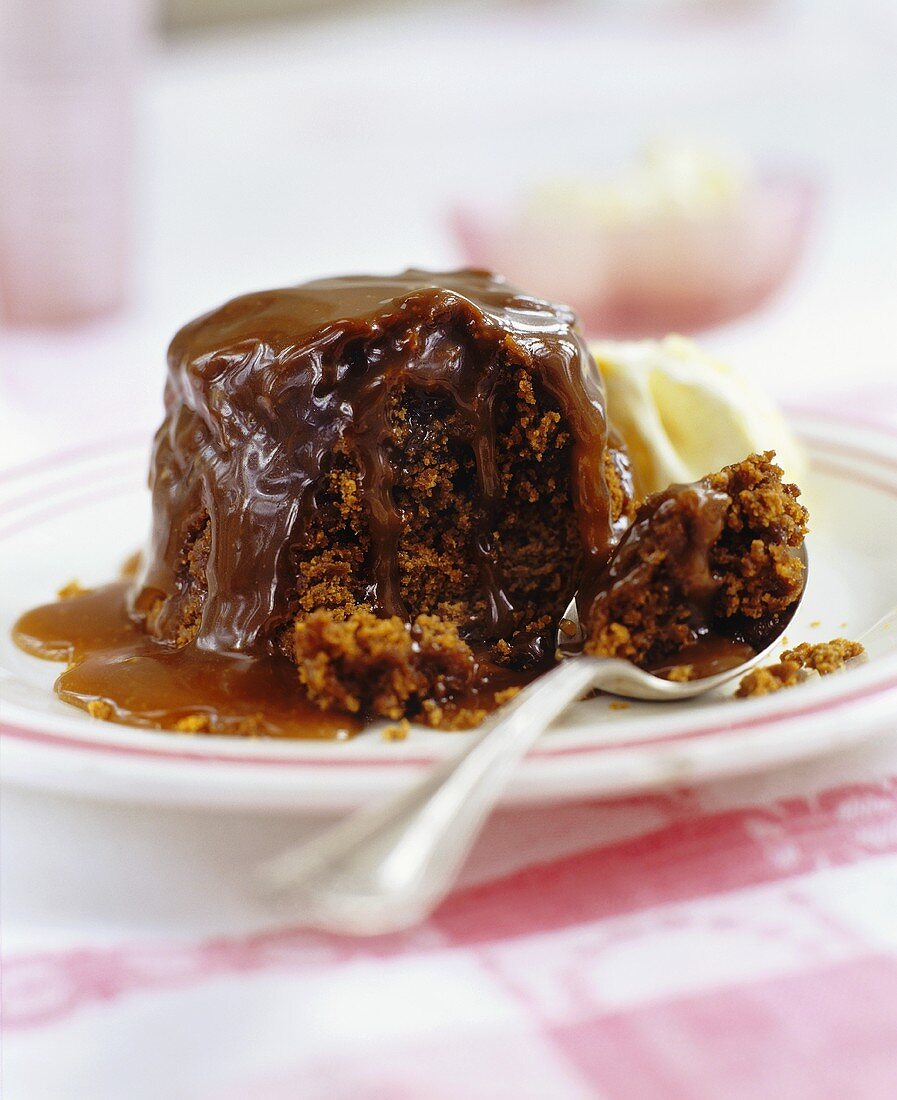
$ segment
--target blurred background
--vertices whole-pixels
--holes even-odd
[[[0,459],[9,465],[48,450],[148,431],[160,415],[166,342],[182,323],[237,293],[329,274],[478,263],[496,267],[529,290],[573,302],[590,333],[621,338],[685,330],[793,403],[861,409],[897,376],[893,329],[897,297],[897,4],[888,0],[392,0],[0,0]]]

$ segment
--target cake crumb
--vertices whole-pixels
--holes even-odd
[[[694,665],[690,664],[676,665],[668,671],[665,678],[669,681],[674,682],[688,682],[695,679],[695,670]]]
[[[494,693],[494,701],[497,706],[501,706],[508,702],[519,694],[522,688],[516,687],[509,687]]]
[[[108,720],[112,718],[114,710],[111,704],[104,700],[96,699],[88,702],[86,710],[92,717],[104,720]]]
[[[848,661],[865,655],[866,651],[861,643],[841,638],[836,638],[824,643],[802,643],[782,654],[782,660],[798,661],[803,667],[817,672],[822,676],[841,669]]]
[[[442,719],[439,727],[444,730],[460,731],[474,728],[482,723],[489,713],[487,709],[482,707],[461,707],[450,710],[446,708],[442,713]]]
[[[73,579],[58,590],[57,595],[58,599],[65,600],[89,594],[93,590],[83,585],[78,579]]]
[[[609,709],[612,710],[619,711],[629,709],[630,703],[620,700],[614,700],[609,703]]]
[[[407,739],[410,732],[410,723],[407,718],[397,723],[387,725],[381,732],[382,739],[389,742],[394,742],[403,741]]]
[[[185,733],[206,733],[210,731],[210,719],[207,714],[195,713],[183,717],[175,722],[173,727],[175,731]]]
[[[264,736],[266,732],[266,726],[263,713],[259,712],[252,715],[248,715],[242,718],[237,724],[235,732],[241,737],[252,738],[256,738]],[[210,726],[209,732],[215,732],[214,728]]]
[[[783,660],[772,665],[754,669],[742,678],[735,694],[737,698],[759,697],[799,683],[801,679],[801,665],[796,662]]]
[[[438,704],[434,699],[425,699],[422,705],[420,717],[426,724],[434,728],[441,728],[443,723],[444,713],[443,707]]]
[[[822,625],[820,620],[814,620],[809,623],[809,627],[814,629],[818,628]]]
[[[743,677],[736,692],[736,697],[745,698],[761,696],[802,682],[808,672],[815,672],[820,675],[827,675],[843,668],[848,661],[865,655],[865,650],[861,643],[841,638],[837,638],[825,643],[804,643],[783,652],[778,662],[772,665],[753,670]]]

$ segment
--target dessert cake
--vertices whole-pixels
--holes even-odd
[[[627,514],[629,469],[620,449],[609,441],[600,377],[567,309],[528,297],[486,272],[428,273],[410,270],[397,278],[338,278],[239,298],[180,330],[170,348],[165,420],[157,435],[151,468],[153,535],[132,604],[151,635],[166,643],[240,652],[267,645],[292,647],[292,624],[323,608],[343,620],[361,607],[411,623],[419,615],[438,616],[474,643],[507,640],[561,614],[587,561],[605,561]]]
[[[129,645],[141,647],[145,687],[134,710],[134,660],[127,693],[122,667],[87,665],[64,675],[73,701],[104,699],[127,721],[140,712],[223,730],[249,667],[276,668],[293,693],[319,709],[399,718],[406,714],[446,726],[476,721],[513,687],[553,661],[557,622],[586,573],[602,569],[633,512],[629,459],[608,424],[600,375],[568,308],[530,297],[489,273],[472,270],[444,273],[410,270],[398,276],[340,278],[243,296],[185,326],[170,344],[164,421],[156,436],[150,472],[153,506],[152,534],[136,579],[125,587]],[[172,710],[160,662],[192,686]],[[260,715],[244,713],[238,732],[267,731],[269,697]],[[209,704],[202,691],[219,696],[228,682],[226,703]]]

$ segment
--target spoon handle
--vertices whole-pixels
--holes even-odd
[[[594,658],[582,657],[564,661],[521,691],[462,753],[437,767],[412,788],[370,808],[365,808],[301,846],[273,858],[259,869],[266,891],[286,901],[304,923],[331,931],[365,935],[396,931],[422,921],[448,893],[464,860],[516,764],[555,717],[592,685],[601,662]]]

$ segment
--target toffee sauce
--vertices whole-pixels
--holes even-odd
[[[681,527],[665,534],[663,546],[665,576],[660,581],[674,586],[687,612],[692,641],[671,654],[646,661],[644,668],[653,674],[667,679],[677,670],[690,665],[693,679],[705,678],[733,669],[755,657],[777,636],[782,625],[774,615],[751,621],[740,615],[727,620],[717,615],[714,609],[721,583],[711,567],[712,550],[723,531],[726,512],[732,501],[727,494],[713,489],[706,479],[690,484],[675,484],[640,503],[633,521],[614,550],[604,570],[587,576],[577,598],[580,617],[584,622],[603,602],[636,597],[657,580],[652,577],[650,563],[655,554],[655,525],[663,522],[665,512],[682,518]]]

